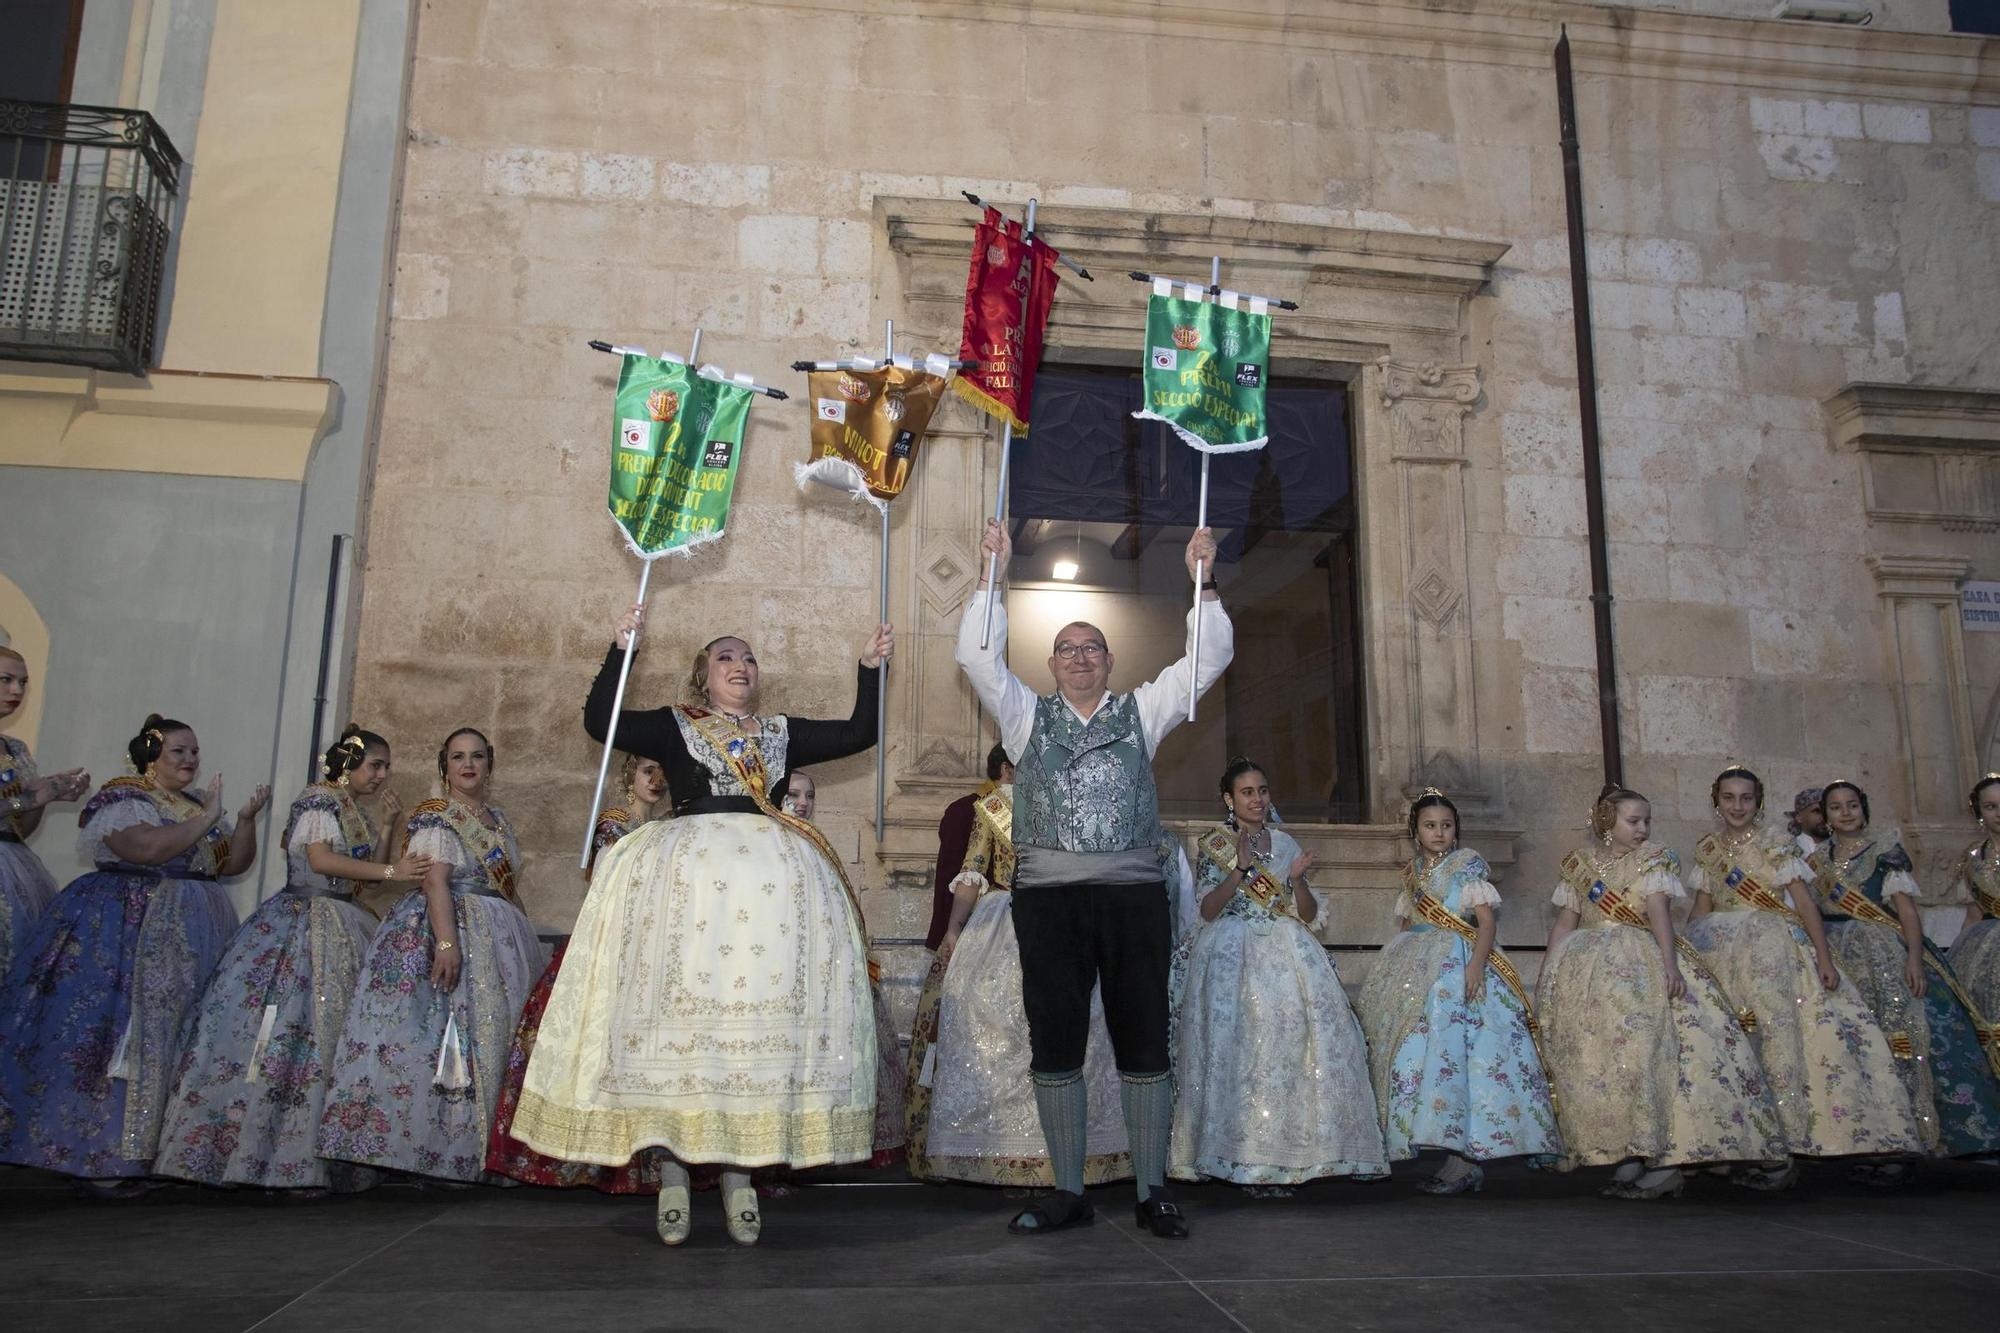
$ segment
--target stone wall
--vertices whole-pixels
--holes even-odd
[[[1101,273],[1058,297],[1052,357],[1136,357],[1139,292],[1116,275],[1152,253],[1190,267],[1210,252],[1305,303],[1277,332],[1276,355],[1355,390],[1375,825],[1305,831],[1355,893],[1329,916],[1329,939],[1364,944],[1383,935],[1404,793],[1429,780],[1461,790],[1517,901],[1506,938],[1536,937],[1545,885],[1601,780],[1563,187],[1550,52],[1562,22],[1576,47],[1627,780],[1655,797],[1658,835],[1685,848],[1706,826],[1709,776],[1730,756],[1758,765],[1776,791],[1850,774],[1938,850],[1961,835],[1953,791],[1993,758],[1997,636],[1956,636],[1938,612],[1962,578],[2000,576],[1993,525],[1870,503],[1871,451],[1923,411],[1841,439],[1824,405],[1852,383],[2000,386],[2000,62],[1980,40],[1571,6],[1219,3],[1139,20],[1112,4],[598,3],[437,0],[419,18],[387,383],[370,520],[354,714],[421,756],[454,724],[486,726],[499,744],[498,796],[523,828],[532,915],[561,926],[582,896],[574,861],[595,761],[576,710],[637,572],[603,514],[605,416],[616,363],[584,348],[591,336],[674,349],[703,327],[703,356],[783,385],[794,357],[878,347],[885,316],[917,346],[953,345],[971,191],[1015,204],[1038,196],[1047,235]],[[852,653],[874,611],[877,533],[870,516],[792,486],[807,427],[797,402],[756,409],[728,541],[687,563],[663,566],[633,698],[664,702],[696,644],[728,630],[754,638],[774,705],[808,713],[844,707]],[[984,752],[976,706],[949,666],[949,639],[996,461],[991,432],[953,407],[896,513],[893,606],[905,643],[891,687],[891,831],[879,859],[871,839],[872,763],[855,758],[820,774],[824,819],[861,881],[879,934],[920,933],[929,825]],[[1996,435],[1976,396],[1952,455],[1991,468]]]

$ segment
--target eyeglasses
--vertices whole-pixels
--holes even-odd
[[[1101,657],[1108,653],[1107,645],[1101,641],[1064,642],[1055,646],[1054,655],[1061,660],[1068,661],[1080,656],[1087,659]]]

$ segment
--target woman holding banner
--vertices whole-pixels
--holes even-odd
[[[758,713],[759,664],[747,641],[731,635],[711,641],[697,654],[688,683],[693,704],[621,715],[617,746],[657,760],[666,771],[676,817],[644,825],[602,855],[543,1018],[512,1122],[513,1136],[536,1152],[570,1161],[618,1167],[643,1148],[664,1147],[675,1159],[663,1166],[656,1225],[665,1244],[680,1245],[691,1231],[688,1164],[719,1163],[730,1237],[746,1246],[757,1241],[762,1223],[749,1168],[777,1164],[800,1168],[868,1159],[874,1138],[876,1035],[861,914],[831,846],[811,824],[777,807],[793,768],[861,753],[875,742],[878,670],[893,648],[892,628],[878,625],[857,671],[855,709],[846,720],[826,721]],[[602,742],[610,728],[613,694],[643,608],[630,608],[584,706],[585,730]]]

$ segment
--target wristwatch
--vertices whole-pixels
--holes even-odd
[[[1214,591],[1218,590],[1218,585],[1215,579],[1210,579],[1202,582],[1198,585],[1198,591]]]

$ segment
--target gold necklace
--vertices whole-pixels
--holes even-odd
[[[1855,861],[1872,846],[1872,840],[1863,840],[1843,857],[1840,852],[1841,834],[1830,834],[1829,843],[1829,859],[1836,878],[1844,881]]]

